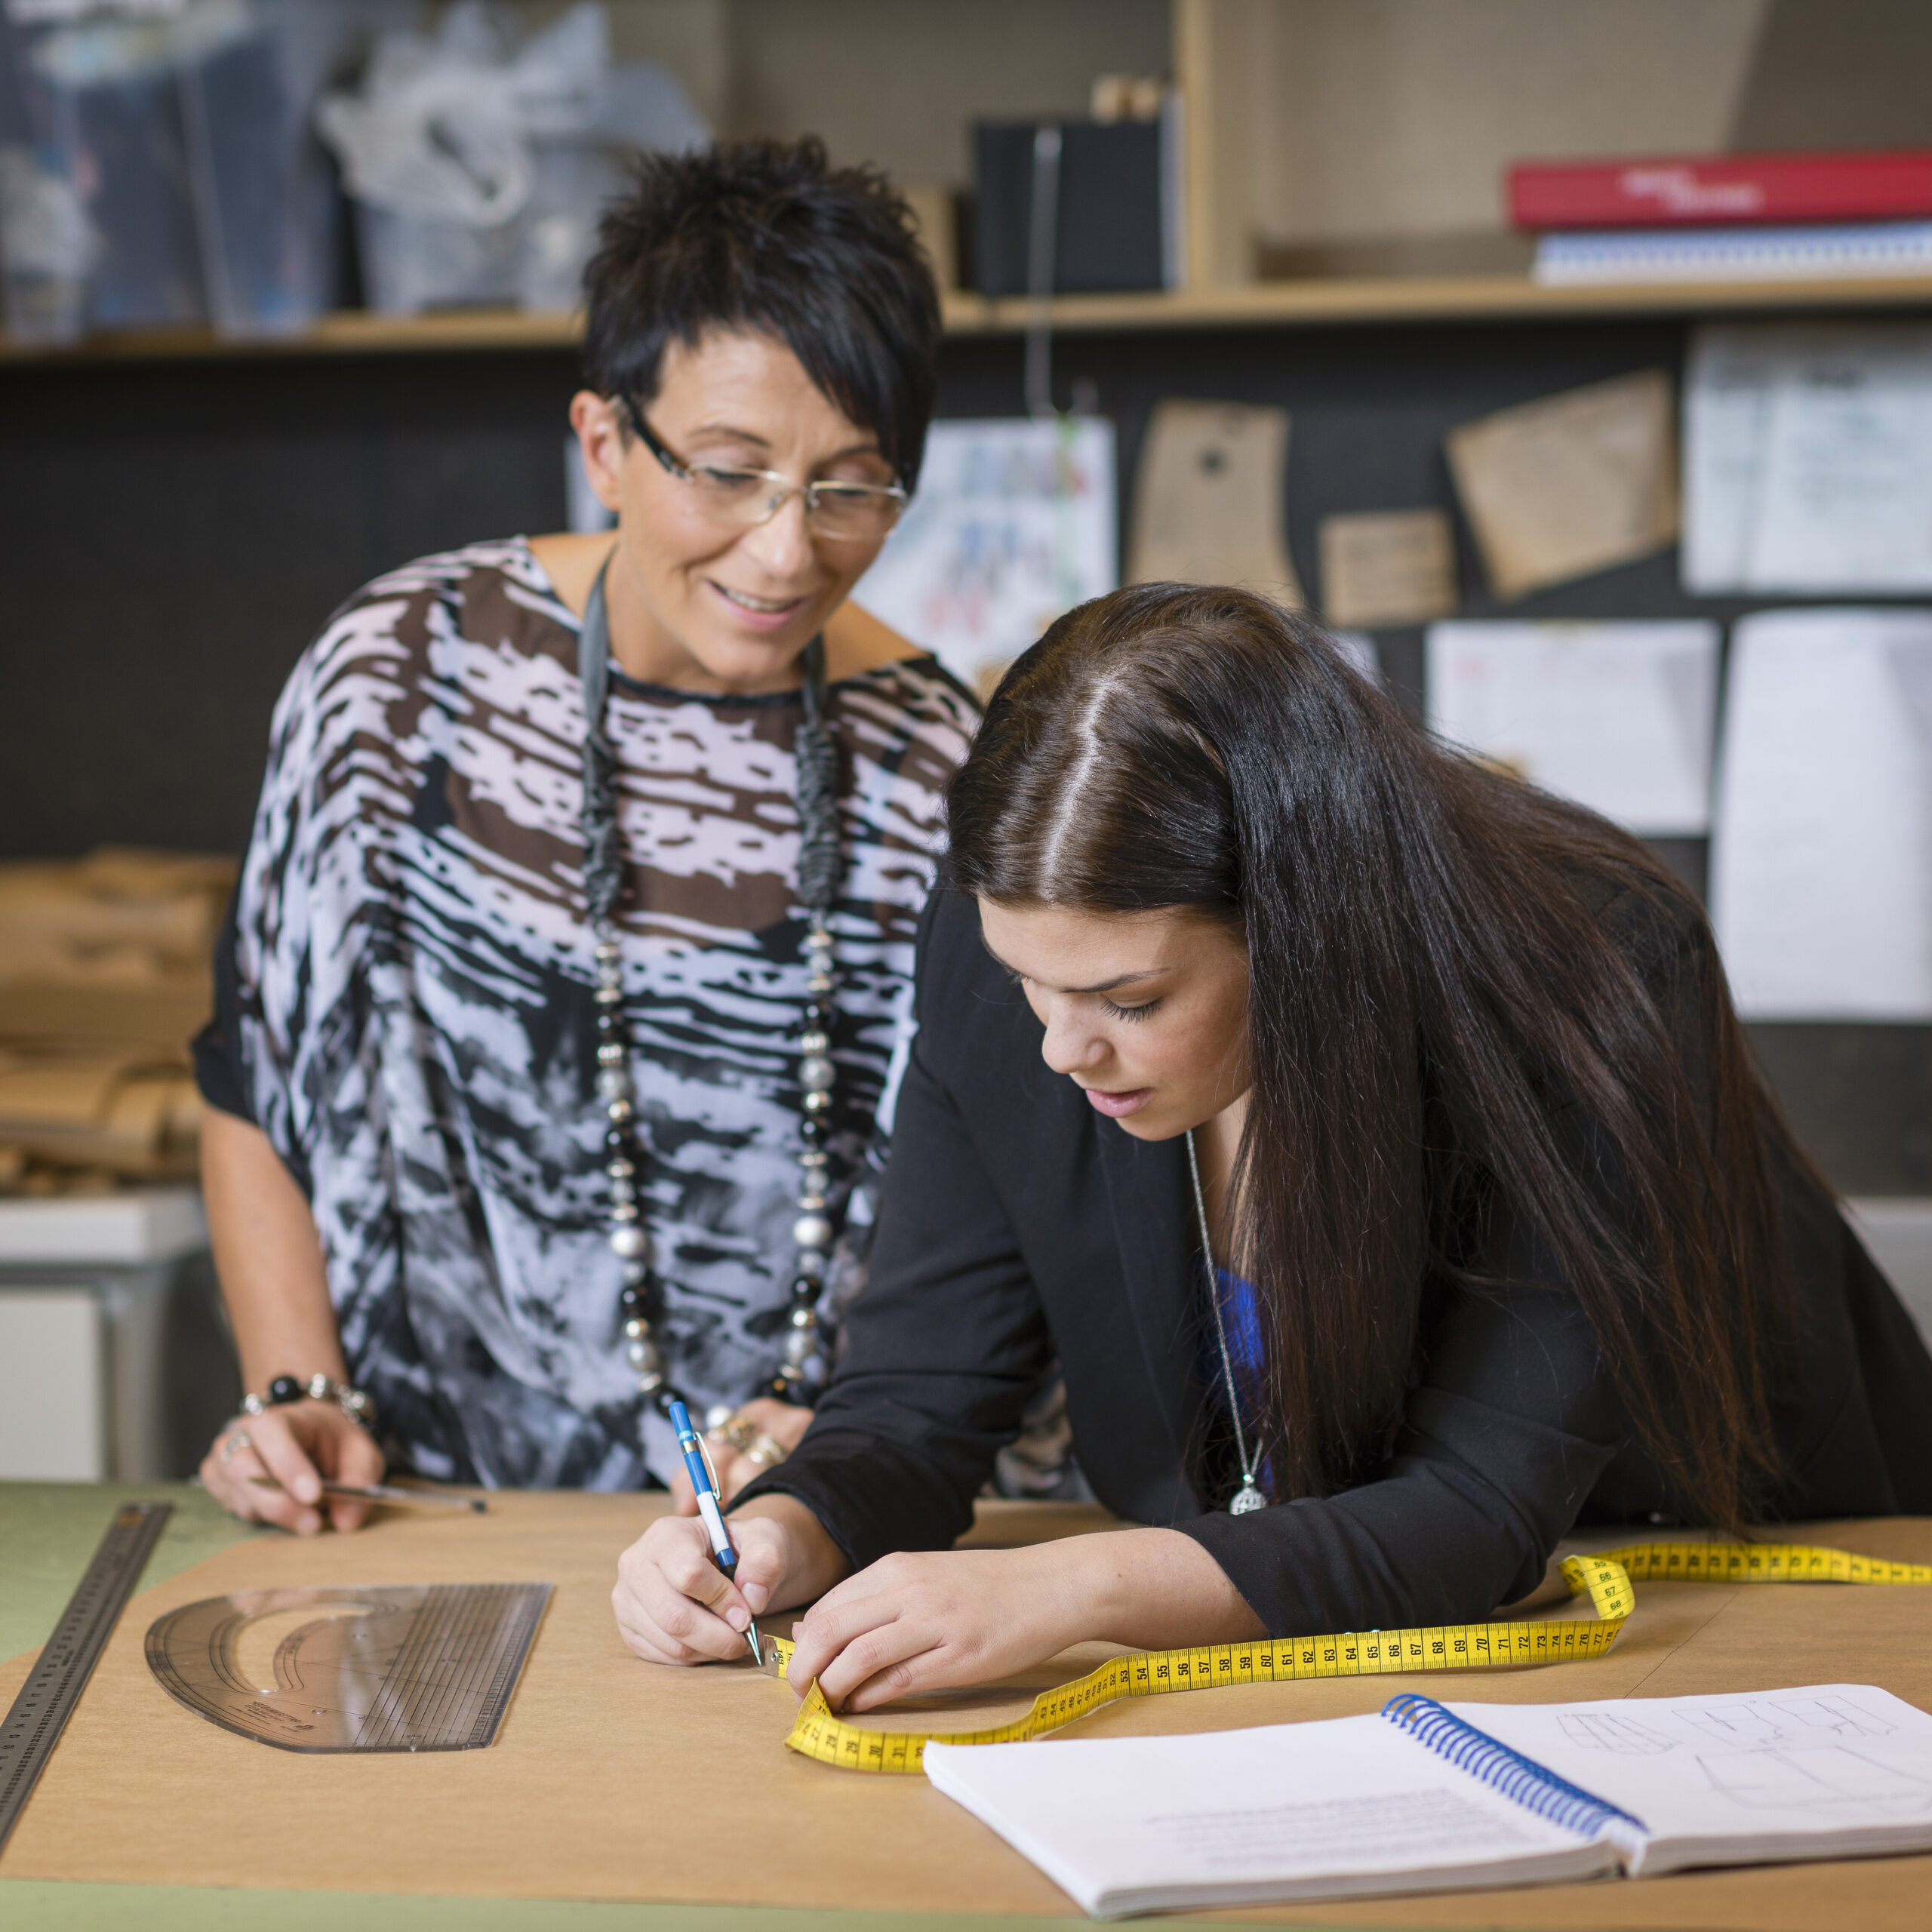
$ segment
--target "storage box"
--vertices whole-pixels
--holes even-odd
[[[1053,294],[1148,290],[1177,285],[1180,279],[1178,114],[1171,109],[1158,120],[1137,122],[980,122],[974,129],[975,158],[974,254],[977,287],[988,295],[1011,295],[1029,291],[1036,182],[1052,187]],[[1043,152],[1038,137],[1043,127],[1059,131],[1057,158]]]

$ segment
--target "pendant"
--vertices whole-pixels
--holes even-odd
[[[1245,1481],[1227,1506],[1229,1514],[1240,1515],[1263,1509],[1268,1506],[1266,1499],[1251,1479]]]

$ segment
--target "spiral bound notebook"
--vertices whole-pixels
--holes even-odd
[[[1838,1684],[1748,1694],[1563,1705],[1445,1705],[1418,1695],[1395,1697],[1379,1715],[1217,1734],[980,1746],[928,1746],[924,1767],[935,1787],[973,1812],[1097,1918],[1155,1910],[1657,1875],[1690,1866],[1869,1856],[1932,1848],[1932,1717],[1872,1687]]]

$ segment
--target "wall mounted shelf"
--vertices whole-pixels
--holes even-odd
[[[1487,319],[1862,310],[1932,307],[1932,276],[1805,281],[1669,283],[1581,288],[1540,286],[1521,276],[1489,275],[1291,281],[1201,289],[1057,298],[1048,307],[1055,330],[1074,331],[1442,321]],[[0,340],[0,360],[14,364],[441,352],[570,349],[580,338],[580,322],[572,315],[488,310],[397,317],[355,311],[331,314],[294,336],[227,341],[201,328],[101,334],[73,347],[48,351]],[[1027,327],[1033,308],[1024,298],[993,299],[963,292],[946,297],[946,328],[953,336],[1015,334]]]

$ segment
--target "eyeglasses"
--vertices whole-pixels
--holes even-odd
[[[909,497],[903,487],[823,481],[797,485],[777,472],[685,463],[673,454],[653,432],[634,400],[626,396],[622,403],[642,441],[668,474],[691,486],[700,513],[720,525],[752,528],[769,522],[795,494],[804,497],[808,527],[827,541],[881,541],[897,523]]]

